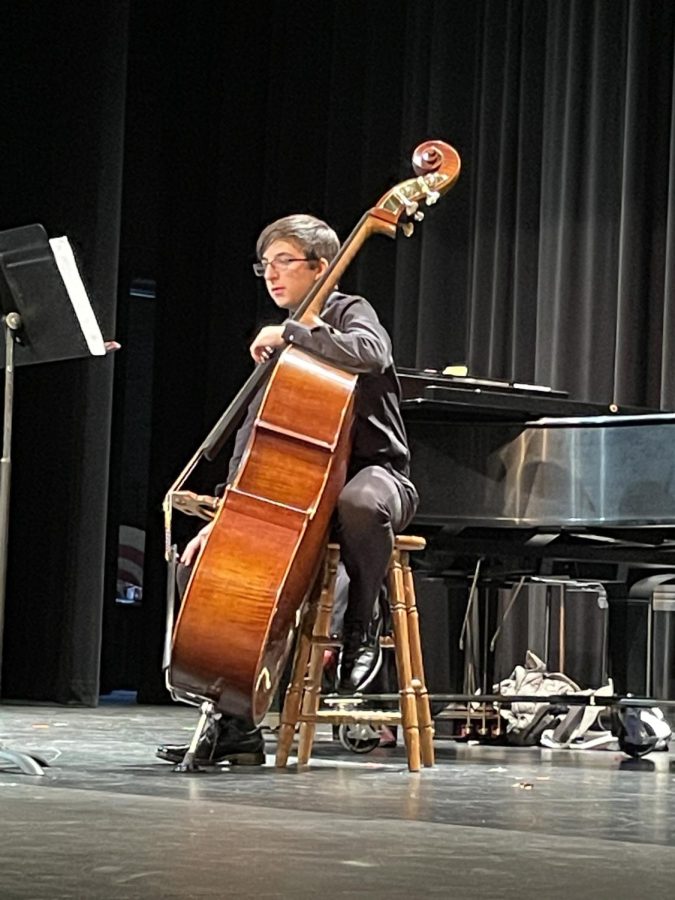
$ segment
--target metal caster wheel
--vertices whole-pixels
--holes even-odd
[[[339,726],[338,735],[339,740],[342,746],[347,750],[354,753],[362,754],[371,752],[379,746],[380,737],[379,734],[370,724],[344,724]]]

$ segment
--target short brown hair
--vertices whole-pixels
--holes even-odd
[[[329,263],[339,252],[340,243],[336,233],[327,223],[311,215],[305,214],[293,214],[277,220],[268,225],[261,233],[256,243],[256,252],[258,259],[262,259],[265,250],[271,243],[277,240],[288,240],[293,241],[300,245],[303,251],[309,259],[320,259],[325,258]]]

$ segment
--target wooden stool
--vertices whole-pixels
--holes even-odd
[[[335,725],[358,723],[402,725],[409,771],[419,771],[421,765],[434,766],[433,725],[425,682],[413,578],[409,562],[409,552],[424,549],[426,541],[421,537],[397,535],[387,575],[389,600],[392,614],[392,639],[395,652],[399,697],[399,710],[386,711],[363,708],[347,709],[348,704],[335,703],[335,709],[319,709],[325,650],[339,645],[330,635],[330,630],[340,545],[329,543],[326,550],[322,577],[318,580],[316,589],[302,616],[291,677],[281,715],[276,758],[276,767],[284,767],[288,759],[296,728],[299,722],[297,765],[309,763],[317,722],[323,722]]]

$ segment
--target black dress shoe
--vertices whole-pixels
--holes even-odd
[[[365,627],[361,623],[349,621],[347,616],[343,624],[343,645],[337,669],[337,692],[341,694],[352,694],[364,691],[373,681],[379,672],[383,661],[381,641],[389,608],[386,588],[383,584],[374,605],[371,620]]]
[[[382,662],[382,651],[378,640],[374,643],[364,641],[359,646],[352,662],[349,658],[342,663],[338,687],[338,693],[345,694],[354,694],[364,691],[372,682],[380,670]]]
[[[233,765],[257,766],[265,764],[264,740],[260,729],[246,731],[239,728],[229,720],[224,718],[219,720],[212,720],[197,745],[194,762],[203,766],[216,765],[227,762]],[[157,748],[156,755],[161,759],[174,763],[182,763],[190,744],[178,745],[166,744]]]
[[[382,663],[382,650],[380,642],[382,631],[383,621],[380,615],[366,631],[361,630],[348,636],[344,643],[338,673],[338,693],[345,694],[353,694],[364,691],[372,682],[380,670]]]

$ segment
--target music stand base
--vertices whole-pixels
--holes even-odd
[[[39,757],[35,757],[27,753],[9,749],[0,743],[0,771],[9,768],[19,768],[23,774],[41,776],[45,774],[43,768],[47,766],[47,762]]]

